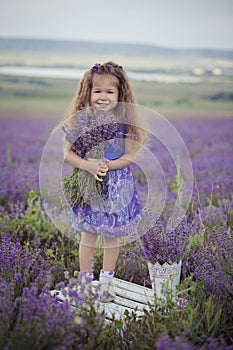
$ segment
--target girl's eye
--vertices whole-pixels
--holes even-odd
[[[109,94],[114,94],[115,92],[111,90],[106,92]],[[94,90],[94,93],[101,93],[101,91],[99,90]]]

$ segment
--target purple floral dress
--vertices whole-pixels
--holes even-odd
[[[91,232],[102,236],[113,237],[129,236],[133,237],[135,235],[137,227],[142,218],[142,205],[136,189],[135,183],[129,165],[127,167],[115,170],[109,170],[103,183],[103,189],[106,200],[104,205],[96,203],[91,205],[87,204],[83,207],[75,206],[72,209],[71,222],[73,228],[83,232]],[[116,159],[122,156],[124,153],[125,136],[120,138],[114,138],[108,141],[104,154],[105,158],[112,160]]]

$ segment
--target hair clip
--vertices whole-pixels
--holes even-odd
[[[98,64],[96,64],[92,67],[93,71],[97,71],[99,67],[98,68]]]

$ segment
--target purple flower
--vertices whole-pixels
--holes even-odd
[[[183,336],[177,336],[174,340],[173,338],[172,340],[166,332],[163,336],[158,339],[157,343],[156,350],[166,350],[170,349],[175,350],[193,350],[195,349],[193,345]]]
[[[173,230],[169,232],[166,232],[166,228],[162,221],[158,220],[152,228],[141,237],[139,244],[139,248],[141,252],[146,259],[153,263],[158,262],[162,264],[166,262],[171,263],[178,262],[182,259],[187,247],[189,240],[189,233],[187,224],[185,220],[184,220]]]
[[[128,253],[131,259],[132,257],[132,259],[135,258],[135,253],[132,251],[128,251]]]
[[[70,129],[66,124],[62,127],[66,140],[71,144],[74,151],[82,158],[87,158],[104,159],[104,151],[108,142],[111,142],[112,139],[121,138],[125,135],[122,131],[123,126],[119,123],[114,115],[110,117],[105,113],[89,108],[91,109],[82,109],[77,112],[77,120],[72,123],[72,127]],[[64,178],[63,183],[63,191],[66,198],[71,207],[78,205],[84,207],[87,203],[90,204],[90,200],[93,202],[99,202],[100,199],[105,199],[103,184],[95,179],[93,175],[81,169],[74,168],[70,176]]]
[[[99,64],[95,64],[92,68],[94,72],[95,70],[95,72],[98,71]]]
[[[203,282],[206,286],[206,290],[218,295],[233,297],[233,256],[232,252],[233,242],[233,229],[229,230],[228,226],[222,226],[217,232],[214,230],[209,232],[205,240],[204,245],[199,246],[198,253],[193,252],[193,255],[190,254],[191,261],[193,261],[193,265],[189,267],[193,272],[196,279]]]

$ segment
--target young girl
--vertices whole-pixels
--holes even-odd
[[[80,271],[87,274],[93,280],[93,265],[94,251],[98,235],[102,236],[104,241],[103,267],[100,273],[100,283],[108,286],[103,302],[114,300],[115,295],[111,284],[119,252],[119,237],[127,235],[127,229],[132,222],[135,228],[142,218],[142,207],[129,166],[134,162],[136,153],[143,141],[143,130],[137,126],[136,117],[134,113],[119,116],[119,105],[136,103],[126,74],[122,67],[112,62],[103,64],[96,64],[86,72],[74,97],[71,110],[65,120],[69,120],[71,125],[75,123],[75,117],[78,125],[78,112],[84,108],[89,108],[110,117],[117,114],[120,120],[122,138],[111,139],[106,147],[103,159],[86,159],[79,156],[70,143],[66,142],[65,153],[65,159],[72,167],[84,170],[90,174],[103,185],[108,198],[108,208],[105,212],[102,207],[87,205],[82,206],[76,205],[72,207],[72,227],[82,232],[81,240],[79,249]],[[120,108],[122,114],[124,108]]]

